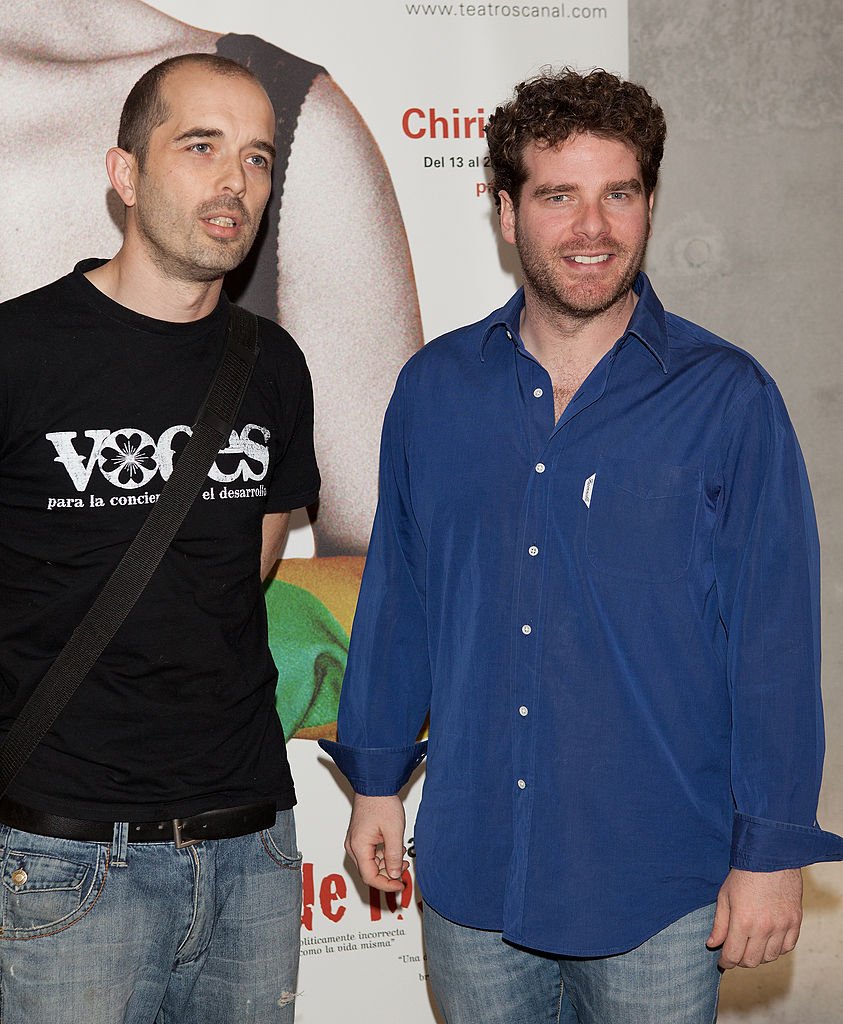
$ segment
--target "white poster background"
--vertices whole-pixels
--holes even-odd
[[[418,4],[397,0],[305,0],[268,3],[264,0],[158,0],[152,5],[190,24],[215,31],[253,34],[324,67],[355,104],[374,135],[390,170],[409,237],[426,339],[482,317],[507,299],[517,283],[515,259],[495,233],[494,207],[486,191],[485,148],[479,121],[510,95],[514,84],[546,65],[601,66],[625,76],[628,63],[627,0],[605,0],[592,4]],[[297,823],[304,862],[303,950],[297,1016],[298,1024],[315,1024],[345,1018],[379,1024],[429,1022],[434,1018],[427,987],[413,869],[403,902],[368,893],[356,880],[342,849],[351,793],[329,760],[311,740],[292,740],[287,747],[298,791]],[[421,791],[421,777],[414,779],[406,796],[409,839]],[[307,555],[313,550],[303,532],[287,549],[288,554]]]

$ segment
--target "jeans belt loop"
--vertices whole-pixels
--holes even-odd
[[[111,849],[111,865],[114,867],[128,867],[128,832],[129,826],[128,822],[114,822],[113,835]]]

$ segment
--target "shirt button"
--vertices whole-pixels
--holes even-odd
[[[544,472],[546,468],[544,464],[540,462],[535,466],[536,473],[540,473],[540,474]]]
[[[523,790],[526,788],[526,784],[525,780],[521,779],[517,779],[517,785],[519,789]]]
[[[512,335],[510,331],[508,330],[506,330],[506,335],[509,340],[512,340]]]
[[[524,624],[521,628],[522,633],[525,635],[530,635],[532,631],[532,627],[528,624]]]
[[[543,393],[543,389],[540,387],[538,387],[534,389],[533,393],[534,397],[538,398],[542,397]]]
[[[522,717],[526,717],[527,716],[529,712],[527,707],[523,705],[519,707],[519,713]]]
[[[538,554],[539,550],[537,546],[531,545],[528,549],[529,555],[534,557]]]

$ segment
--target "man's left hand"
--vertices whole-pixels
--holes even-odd
[[[719,965],[726,970],[736,966],[755,967],[762,963],[772,962],[795,947],[799,934],[802,917],[802,880],[800,868],[770,872],[757,872],[732,869],[720,889],[713,928],[705,944],[710,948],[722,947]]]

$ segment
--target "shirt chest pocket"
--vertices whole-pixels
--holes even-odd
[[[695,468],[621,459],[604,456],[600,458],[588,501],[586,536],[586,555],[593,568],[608,575],[644,582],[668,582],[680,579],[689,568],[701,490],[701,473]]]

